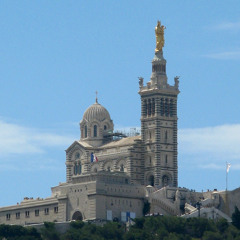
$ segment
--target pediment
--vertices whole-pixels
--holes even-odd
[[[83,158],[85,157],[87,153],[86,154],[86,150],[88,150],[92,148],[93,147],[88,144],[84,142],[78,141],[76,141],[74,142],[68,147],[66,151],[67,159],[72,160],[79,158]],[[80,155],[78,156],[74,156],[75,154]]]

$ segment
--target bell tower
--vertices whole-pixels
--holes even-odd
[[[150,185],[158,187],[170,186],[177,187],[178,183],[177,136],[177,97],[179,93],[179,77],[174,77],[175,84],[172,86],[168,84],[166,72],[166,61],[164,58],[162,49],[164,45],[164,32],[165,28],[159,21],[155,29],[156,43],[155,55],[152,61],[152,74],[149,82],[144,87],[143,78],[139,77],[139,93],[141,97],[141,134],[143,143],[145,148],[144,153],[144,181],[145,185]]]

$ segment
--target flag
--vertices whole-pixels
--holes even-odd
[[[94,162],[98,162],[98,159],[96,155],[94,153]]]
[[[231,166],[231,164],[230,163],[226,163],[226,172],[228,173]]]
[[[98,162],[98,159],[96,155],[92,153],[91,154],[91,162]]]

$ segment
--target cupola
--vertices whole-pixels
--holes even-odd
[[[98,100],[96,97],[96,101],[94,104],[87,108],[87,109],[84,113],[83,118],[80,123],[81,139],[82,141],[86,141],[87,142],[91,145],[97,147],[102,145],[105,141],[105,137],[108,133],[112,133],[113,131],[113,122],[110,117],[110,115],[107,109],[100,104],[99,105]]]

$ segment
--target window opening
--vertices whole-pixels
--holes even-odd
[[[97,137],[97,125],[94,125],[94,137]]]
[[[78,164],[75,164],[74,167],[74,175],[77,175],[77,170],[78,172],[77,165]]]
[[[78,168],[78,174],[81,174],[82,168],[81,163],[79,163]]]
[[[80,153],[78,151],[75,155],[75,160],[79,158],[80,158]]]
[[[121,164],[120,169],[121,172],[124,172],[124,166],[125,165]]]
[[[58,213],[58,207],[54,207],[54,213]]]
[[[155,99],[152,99],[152,115],[155,115]]]
[[[169,105],[167,97],[165,100],[165,116],[168,116],[169,114]]]
[[[164,114],[165,107],[164,106],[164,100],[165,99],[161,98],[160,105],[160,113],[162,117]]]
[[[39,210],[37,210],[39,209],[35,210],[35,216],[39,216]]]
[[[168,133],[169,132],[165,131],[165,142],[168,138]]]
[[[169,112],[171,118],[173,115],[173,99],[171,99],[170,102],[169,110],[170,114]]]
[[[147,101],[145,99],[144,104],[144,116],[148,115],[147,114],[148,105],[147,107]]]
[[[44,213],[45,211],[45,215],[48,215],[49,213],[49,208],[45,208]]]
[[[149,182],[151,186],[154,186],[154,176],[152,174],[149,178]]]
[[[169,184],[169,180],[168,176],[164,175],[162,180],[163,184],[163,186],[168,186]]]
[[[151,104],[151,100],[149,98],[148,103],[148,116],[152,115],[151,114],[151,108],[152,108]]]

